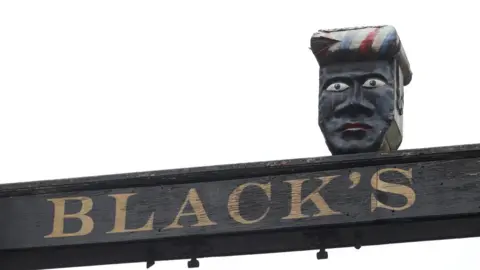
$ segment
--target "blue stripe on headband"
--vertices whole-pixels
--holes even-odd
[[[385,38],[380,47],[379,54],[383,56],[384,55],[385,55],[388,49],[388,48],[390,41],[392,41],[396,35],[395,36],[395,32],[391,31],[393,32],[388,33],[388,34]]]
[[[347,33],[342,41],[340,45],[340,49],[343,50],[348,50],[352,42],[353,36],[354,36],[353,33]]]

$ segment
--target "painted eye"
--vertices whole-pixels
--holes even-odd
[[[364,82],[363,87],[368,88],[376,88],[382,86],[386,84],[383,80],[375,78],[370,78],[372,79],[368,79]]]
[[[342,91],[349,88],[350,87],[346,84],[341,82],[336,82],[331,84],[325,89],[328,91]]]

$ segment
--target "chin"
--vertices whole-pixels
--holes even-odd
[[[356,139],[346,140],[340,136],[334,136],[330,138],[327,138],[326,142],[328,147],[332,154],[336,155],[341,154],[353,154],[365,152],[376,152],[380,150],[382,145],[383,140],[383,136],[375,136],[377,137],[367,136],[362,139]]]
[[[368,145],[354,144],[348,143],[345,145],[346,144],[339,146],[335,147],[334,153],[337,154],[353,154],[371,152],[377,152],[380,148],[373,145]]]

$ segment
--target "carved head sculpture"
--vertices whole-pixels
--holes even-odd
[[[409,84],[412,78],[412,73],[400,39],[395,28],[391,26],[376,26],[372,27],[361,27],[326,30],[320,30],[311,37],[311,49],[315,56],[320,67],[320,75],[319,108],[318,122],[330,152],[334,155],[366,152],[385,151],[397,150],[402,142],[403,91],[403,87]]]

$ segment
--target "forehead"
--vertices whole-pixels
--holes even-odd
[[[386,61],[368,61],[363,62],[353,62],[337,63],[321,67],[320,72],[320,79],[325,80],[332,77],[343,76],[353,77],[358,76],[364,76],[370,74],[378,74],[383,76],[387,79],[393,78],[394,72],[393,63]]]

